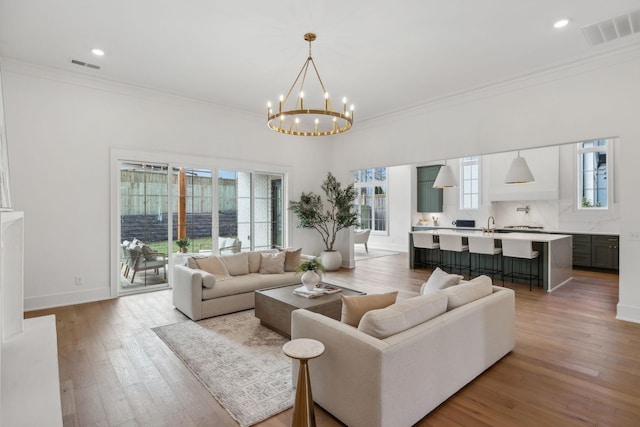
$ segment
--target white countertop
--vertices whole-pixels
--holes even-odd
[[[461,226],[460,229],[446,229],[430,230],[414,231],[411,233],[420,233],[436,235],[441,235],[445,234],[454,235],[460,235],[464,237],[473,236],[482,236],[502,240],[523,240],[539,242],[548,242],[571,237],[571,235],[542,233],[519,232],[497,233],[485,233],[481,231],[473,229],[463,229]]]
[[[562,230],[546,228],[542,229],[529,229],[521,230],[512,228],[498,227],[493,228],[503,234],[516,232],[531,233],[554,234],[573,234],[596,235],[609,235],[620,236],[619,232],[574,230]],[[466,227],[444,226],[436,226],[420,224],[417,224],[412,227],[423,227],[436,230],[473,230],[482,231],[482,227]]]

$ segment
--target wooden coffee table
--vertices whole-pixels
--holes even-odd
[[[291,331],[291,312],[297,309],[303,308],[335,319],[340,320],[342,307],[341,294],[346,295],[364,295],[365,293],[341,287],[335,285],[331,285],[343,290],[337,293],[327,295],[323,295],[313,298],[307,298],[294,294],[293,290],[303,285],[301,284],[272,288],[255,291],[255,316],[260,319],[261,324],[290,339]]]

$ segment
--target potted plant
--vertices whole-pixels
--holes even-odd
[[[308,289],[306,290],[312,291],[319,282],[320,280],[320,276],[319,272],[323,272],[325,269],[323,265],[318,257],[314,257],[311,259],[303,262],[299,264],[296,268],[296,273],[304,272],[301,278],[302,283]]]
[[[178,239],[176,242],[176,243],[179,248],[180,252],[185,253],[188,251],[188,247],[190,244],[188,237],[184,237],[186,238]]]
[[[326,249],[321,255],[321,261],[327,271],[337,270],[342,262],[342,257],[339,251],[334,251],[334,246],[337,235],[340,230],[354,226],[358,224],[357,216],[353,204],[356,194],[353,183],[344,188],[329,171],[321,187],[326,197],[326,205],[321,196],[312,192],[301,194],[299,201],[290,201],[290,210],[296,214],[300,222],[298,228],[314,229],[321,235]]]

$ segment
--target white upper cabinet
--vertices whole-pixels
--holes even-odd
[[[515,151],[482,156],[484,176],[488,178],[488,201],[520,201],[543,200],[559,200],[559,167],[560,159],[558,146],[548,147],[524,150],[520,150],[520,156],[525,159],[534,177],[535,182],[520,184],[505,184],[505,176],[513,158],[519,154]]]

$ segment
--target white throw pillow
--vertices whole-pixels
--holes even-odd
[[[461,279],[460,275],[446,273],[438,267],[432,272],[432,273],[428,280],[422,285],[420,292],[423,295],[447,288],[451,286],[458,285]]]
[[[447,295],[441,292],[437,292],[426,295],[423,295],[400,301],[385,308],[372,310],[365,313],[358,325],[358,330],[379,339],[383,339],[408,329],[425,322],[445,312],[447,308]]]
[[[202,279],[203,287],[211,289],[215,284],[216,283],[216,279],[215,275],[209,273],[201,269],[200,273],[202,277]]]
[[[489,295],[493,293],[492,283],[492,279],[485,275],[481,275],[467,282],[445,289],[442,291],[448,295],[447,311],[451,310],[481,298]]]
[[[286,252],[281,252],[277,253],[261,253],[261,264],[259,272],[261,274],[282,274],[285,272],[284,267],[286,256]]]

